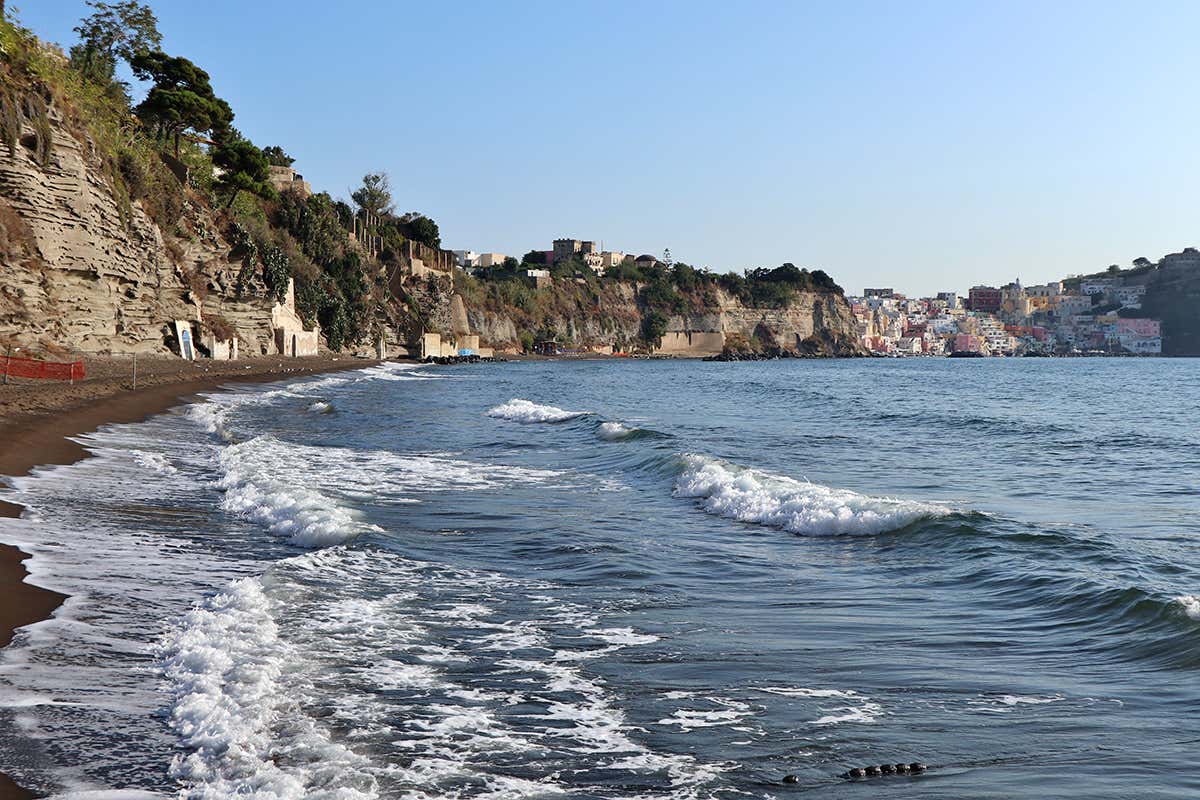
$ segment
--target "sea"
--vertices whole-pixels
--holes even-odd
[[[71,595],[53,619],[24,629],[0,656],[0,768],[42,794],[83,798],[715,798],[1197,798],[1200,783],[1200,372],[1194,359],[911,359],[723,363],[610,360],[435,366],[388,364],[287,382],[226,388],[148,420],[78,437],[94,457],[11,479],[7,498],[28,506],[23,520],[2,522],[0,538],[31,550],[33,581]],[[891,766],[857,779],[850,769]]]

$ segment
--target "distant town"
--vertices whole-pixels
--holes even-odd
[[[963,297],[954,292],[940,292],[935,297],[909,298],[889,288],[864,289],[862,296],[847,296],[863,345],[875,355],[904,356],[1140,355],[1162,354],[1162,321],[1139,315],[1147,288],[1136,263],[1130,275],[1112,267],[1106,276],[1074,276],[1040,285],[1024,286],[1019,279],[1000,287],[976,285]],[[1190,250],[1166,256],[1160,264],[1167,268],[1193,268],[1200,265],[1200,253]]]

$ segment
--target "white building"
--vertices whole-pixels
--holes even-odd
[[[1115,299],[1125,307],[1132,308],[1140,308],[1143,299],[1146,293],[1146,289],[1145,285],[1132,285],[1115,288],[1112,293]]]
[[[1112,278],[1094,278],[1083,281],[1080,286],[1081,293],[1085,295],[1102,295],[1107,293],[1114,288],[1116,284],[1116,280]]]
[[[453,253],[455,260],[457,266],[462,269],[467,269],[477,267],[478,263],[479,254],[471,250],[454,250]]]

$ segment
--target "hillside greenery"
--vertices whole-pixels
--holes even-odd
[[[309,323],[319,323],[330,347],[338,349],[377,337],[391,306],[422,324],[426,314],[416,296],[403,292],[392,298],[387,279],[401,265],[407,241],[438,249],[442,244],[437,222],[418,212],[398,213],[390,177],[382,170],[368,173],[346,203],[322,192],[307,198],[271,187],[270,169],[296,162],[279,143],[260,147],[235,128],[236,114],[202,66],[162,50],[162,38],[153,9],[137,0],[87,0],[90,13],[74,30],[80,37],[67,53],[40,41],[9,16],[0,21],[0,148],[26,148],[44,168],[49,167],[57,113],[64,128],[99,161],[125,223],[130,224],[135,203],[162,229],[168,252],[181,253],[178,242],[211,236],[213,224],[230,246],[229,261],[238,266],[235,294],[280,300],[293,279],[298,312]],[[627,260],[599,276],[578,259],[545,266],[542,253],[533,251],[477,277],[456,273],[455,286],[470,303],[511,314],[525,339],[548,332],[550,319],[584,313],[605,317],[629,312],[631,295],[640,317],[632,321],[646,343],[661,338],[669,316],[714,308],[721,293],[749,307],[784,308],[802,292],[842,292],[826,273],[784,265],[725,274],[670,261],[646,267]],[[556,282],[540,290],[524,271],[533,266],[548,269]],[[204,287],[195,265],[176,264],[199,297]],[[133,88],[118,77],[127,71],[142,84]]]
[[[187,59],[163,52],[155,15],[148,5],[132,0],[111,3],[89,0],[90,13],[75,29],[80,38],[67,55],[38,39],[8,15],[0,23],[0,145],[14,155],[17,147],[27,147],[43,167],[48,167],[54,137],[50,113],[60,113],[66,129],[96,155],[126,223],[136,202],[170,239],[200,236],[207,220],[214,220],[231,247],[230,258],[242,264],[236,289],[239,293],[264,292],[266,297],[281,298],[289,278],[294,278],[298,311],[308,322],[319,322],[331,348],[336,349],[376,336],[380,307],[388,301],[381,276],[395,266],[407,238],[438,248],[441,238],[435,221],[417,212],[395,215],[386,173],[376,172],[364,177],[363,190],[354,192],[355,208],[324,193],[303,199],[291,192],[277,193],[269,183],[269,166],[288,166],[294,161],[278,144],[261,148],[234,128],[235,110],[219,95],[205,70]],[[356,224],[363,236],[380,237],[386,244],[378,259],[368,259],[351,240]],[[117,78],[121,62],[147,87],[142,101],[134,103],[130,86]],[[22,136],[24,127],[33,127],[35,134]]]

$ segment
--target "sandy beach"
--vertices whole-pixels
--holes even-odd
[[[86,449],[69,438],[109,424],[140,421],[188,400],[192,395],[230,383],[279,380],[308,374],[362,368],[376,362],[343,356],[300,359],[258,358],[227,362],[189,362],[173,357],[138,358],[136,390],[133,379],[133,361],[128,358],[86,358],[87,377],[72,384],[55,381],[12,380],[0,388],[0,476],[20,476],[41,465],[73,463],[88,456]],[[4,542],[3,529],[0,525],[0,648],[9,645],[17,628],[48,618],[64,599],[63,595],[26,582],[27,571],[22,563],[29,555]],[[0,800],[14,800],[34,797],[0,773]],[[0,519],[18,517],[23,508],[3,501],[4,488],[0,486]]]

